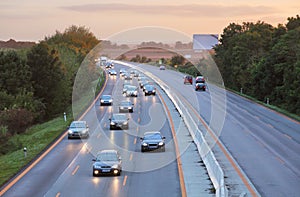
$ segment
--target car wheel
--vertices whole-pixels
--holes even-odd
[[[165,147],[161,147],[161,152],[165,152]]]
[[[156,94],[157,93],[152,94],[155,96]]]
[[[110,126],[110,130],[113,130],[113,128],[114,127]]]
[[[141,148],[141,152],[145,152],[145,149],[143,148]]]

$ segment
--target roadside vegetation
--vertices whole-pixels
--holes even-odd
[[[243,92],[242,95],[264,104],[268,101],[270,105],[265,105],[271,108],[299,120],[300,112],[300,19],[299,14],[295,17],[289,17],[286,25],[279,24],[276,28],[266,23],[259,21],[257,23],[245,22],[242,25],[233,23],[229,24],[223,31],[219,44],[214,48],[215,52],[212,55],[218,67],[224,81],[225,87],[232,91]],[[162,59],[163,63],[181,72],[195,76],[201,74],[196,67],[200,67],[200,69],[205,70],[209,64],[202,62],[195,66],[186,61],[182,56],[177,55],[168,60]]]
[[[0,50],[0,153],[0,186],[4,183],[20,169],[34,158],[65,130],[67,126],[73,118],[72,105],[72,91],[76,74],[81,64],[88,53],[92,49],[100,42],[87,28],[83,27],[71,26],[62,33],[57,31],[53,36],[45,37],[46,38],[28,49],[14,50],[10,49]],[[104,75],[98,70],[87,70],[93,73],[92,80],[98,82],[97,91],[99,91],[104,81]],[[25,159],[22,147],[27,147],[28,153]],[[67,112],[68,121],[64,121],[63,116],[63,112]],[[89,103],[87,102],[79,110],[85,110]],[[93,67],[95,62],[84,61],[92,65],[89,67]],[[87,79],[86,83],[91,83]]]

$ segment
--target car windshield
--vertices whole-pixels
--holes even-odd
[[[84,128],[87,126],[82,122],[72,122],[70,126],[70,128]]]
[[[131,106],[132,104],[131,103],[127,101],[123,101],[122,103],[121,101],[121,106]]]
[[[107,99],[107,100],[111,99],[111,96],[107,95],[103,95],[102,98],[103,99]]]
[[[112,118],[114,120],[125,120],[126,118],[126,116],[122,114],[114,114]]]
[[[129,86],[128,85],[127,90],[131,91],[135,91],[137,88],[134,86]]]
[[[147,134],[144,136],[144,140],[155,140],[162,139],[161,135],[159,133],[156,133],[152,134]]]
[[[153,90],[155,88],[151,85],[147,85],[144,87],[148,90]]]
[[[118,158],[116,154],[112,153],[102,153],[97,156],[97,161],[118,161]]]

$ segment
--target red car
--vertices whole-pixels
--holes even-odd
[[[184,84],[193,84],[193,80],[192,76],[187,75],[185,76],[184,77]]]

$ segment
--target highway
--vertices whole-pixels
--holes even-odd
[[[183,85],[183,78],[184,74],[169,70],[161,70],[157,67],[143,64],[143,65],[135,64],[139,67],[156,76],[168,85],[174,94],[176,94],[188,102],[191,108],[191,113],[196,111],[211,129],[215,132],[234,158],[262,196],[300,196],[300,123],[237,95],[226,90],[225,98],[218,99],[213,102],[214,98],[211,95],[220,95],[221,89],[211,84],[208,85],[208,91],[204,92],[195,92],[193,85]],[[217,115],[222,113],[226,110],[224,120]],[[226,104],[224,109],[220,103],[224,100]],[[221,130],[218,130],[221,124]],[[227,161],[219,161],[222,163]],[[235,188],[233,186],[229,190]],[[216,146],[213,149],[215,152]],[[194,113],[195,117],[198,115]]]
[[[113,112],[118,112],[118,104],[121,100],[126,99],[122,94],[122,86],[123,80],[118,77],[109,77],[105,88],[102,94],[112,94],[114,99],[114,106],[100,106],[98,100],[88,113],[81,119],[87,121],[91,132],[90,137],[86,140],[75,139],[69,140],[64,136],[59,144],[44,158],[17,182],[2,196],[16,196],[20,197],[37,196],[117,196],[128,196],[132,197],[137,196],[182,196],[181,188],[178,169],[174,144],[170,125],[158,95],[145,97],[140,89],[138,98],[129,98],[134,104],[134,112],[129,114],[129,130],[109,130],[109,118]],[[98,177],[92,177],[92,169],[93,159],[99,150],[104,149],[118,149],[122,158],[123,170],[121,176],[111,177],[112,176]],[[145,131],[158,130],[166,137],[166,152],[145,153],[141,153],[139,136],[140,138]],[[133,83],[137,85],[137,80],[133,78]],[[121,67],[116,65],[117,71]]]

